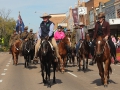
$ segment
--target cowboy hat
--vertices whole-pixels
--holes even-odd
[[[45,13],[39,18],[43,18],[46,17],[51,18],[51,16],[46,13]]]
[[[27,25],[24,29],[24,30],[28,30],[28,26]]]
[[[79,25],[80,26],[84,25],[83,22],[80,22]]]

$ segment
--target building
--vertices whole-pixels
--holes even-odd
[[[98,13],[102,11],[105,11],[105,8],[104,3],[110,1],[108,0],[89,0],[89,1],[85,3],[85,7],[87,7],[87,14],[85,15],[86,21],[85,20],[87,28],[89,33],[90,33],[91,37],[93,36],[93,29],[94,29],[97,18]]]
[[[60,13],[56,14],[50,14],[52,17],[49,19],[53,22],[54,22],[55,25],[54,30],[56,30],[58,25],[66,26],[67,28],[67,23],[63,23],[66,19],[67,15],[66,17],[66,13]]]

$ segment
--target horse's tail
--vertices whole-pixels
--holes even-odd
[[[111,75],[112,73],[112,69],[110,65],[109,72]]]

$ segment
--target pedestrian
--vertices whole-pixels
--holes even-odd
[[[116,49],[114,43],[113,43],[111,38],[110,35],[110,27],[109,23],[105,20],[105,14],[102,12],[101,11],[98,15],[98,20],[95,25],[95,29],[92,41],[93,41],[93,45],[92,43],[93,47],[93,51],[94,51],[95,41],[96,37],[99,36],[103,36],[104,38],[104,40],[108,40],[108,43],[110,47],[110,50],[112,57],[113,55],[114,61],[115,64],[119,62],[116,60]],[[90,65],[93,65],[94,61],[94,58],[91,64],[90,62]]]
[[[115,35],[111,35],[111,38],[116,48],[116,40],[114,36]]]
[[[41,38],[51,38],[51,42],[53,46],[55,49],[55,51],[57,58],[61,60],[61,58],[58,51],[58,47],[56,41],[54,37],[54,23],[48,19],[52,18],[51,17],[51,16],[46,13],[44,13],[43,16],[39,17],[43,19],[43,20],[40,25],[39,31],[38,35],[39,33],[37,42],[35,46],[35,54],[34,59],[38,58],[37,57],[37,53],[40,47],[41,42]]]

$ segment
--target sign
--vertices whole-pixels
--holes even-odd
[[[87,14],[87,8],[85,7],[79,7],[78,9],[78,13],[79,15],[83,15]]]
[[[58,26],[62,26],[67,27],[67,23],[58,23]]]
[[[74,25],[78,25],[79,21],[78,23],[78,8],[74,8],[76,9],[72,9],[72,15],[73,17]]]
[[[112,25],[120,24],[120,19],[116,18],[118,19],[109,19],[109,24]]]

